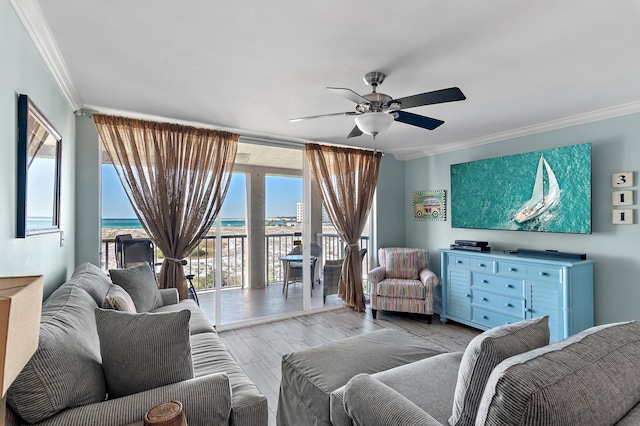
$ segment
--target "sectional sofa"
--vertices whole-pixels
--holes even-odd
[[[177,400],[183,404],[189,425],[268,425],[267,401],[234,360],[208,320],[197,304],[190,300],[179,301],[176,289],[158,290],[153,276],[147,265],[111,273],[113,281],[117,275],[122,286],[115,286],[102,270],[86,262],[77,268],[70,280],[53,292],[43,305],[38,350],[7,392],[8,425],[28,424],[47,425],[123,425],[141,422],[146,411],[156,404]]]
[[[623,426],[640,424],[640,323],[634,321],[593,327],[561,341],[550,344],[547,317],[489,329],[472,340],[464,352],[441,354],[374,374],[359,374],[331,394],[331,421],[333,425],[403,426],[524,425],[614,425]]]

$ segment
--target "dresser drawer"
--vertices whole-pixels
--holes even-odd
[[[474,306],[472,306],[472,321],[473,321],[489,328],[513,323],[517,322],[521,320],[521,318],[517,317]]]
[[[484,272],[492,274],[496,273],[496,261],[489,259],[471,259],[470,264],[470,269],[475,271]]]
[[[497,271],[499,275],[507,277],[511,277],[526,278],[528,273],[526,264],[511,262],[504,261],[500,261],[497,267]]]
[[[461,256],[458,256],[453,255],[449,256],[449,266],[465,268],[466,269],[470,268],[469,267],[469,258]]]
[[[514,297],[524,297],[524,281],[514,278],[510,278],[478,273],[473,273],[472,282],[473,289],[483,291],[488,291]]]
[[[472,295],[472,305],[475,307],[486,308],[498,310],[520,319],[524,319],[524,298],[511,297],[477,290],[473,288]]]
[[[540,267],[536,266],[537,267],[528,267],[528,278],[534,280],[540,280],[558,282],[562,282],[562,267],[543,267],[545,266]]]

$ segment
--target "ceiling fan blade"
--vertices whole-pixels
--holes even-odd
[[[293,118],[289,119],[290,122],[295,122],[305,120],[320,118],[324,117],[337,116],[346,116],[357,115],[358,113],[353,111],[350,111],[346,112],[334,113],[318,115]]]
[[[327,87],[327,89],[358,104],[363,103],[370,103],[370,101],[365,98],[352,90],[347,88]]]
[[[444,121],[411,113],[403,111],[398,111],[393,114],[396,115],[395,121],[397,121],[430,130],[433,130],[443,124],[444,124]]]
[[[359,129],[360,128],[356,125],[352,130],[347,137],[348,138],[357,137],[362,135],[364,133]]]
[[[410,108],[427,105],[465,100],[467,98],[458,87],[450,87],[452,88],[443,89],[419,94],[397,99],[390,101],[389,104],[393,102],[400,102],[402,109]]]

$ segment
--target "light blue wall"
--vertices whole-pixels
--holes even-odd
[[[374,234],[375,242],[377,247],[386,247],[403,246],[405,238],[405,225],[407,221],[405,212],[402,207],[405,203],[405,195],[403,190],[405,182],[405,162],[396,160],[392,155],[384,155],[380,164],[374,209],[375,221],[375,230]],[[378,259],[376,253],[371,253],[374,259]]]
[[[77,264],[89,262],[100,267],[101,233],[101,166],[100,145],[96,128],[92,118],[82,115],[77,117],[76,126],[76,138],[77,144],[76,155],[77,159],[76,182],[77,203],[76,208],[76,228],[77,232],[75,257]]]
[[[432,266],[440,273],[438,248],[447,247],[457,239],[487,240],[495,251],[520,248],[539,249],[555,249],[560,251],[586,253],[589,258],[595,260],[594,274],[595,320],[597,324],[634,319],[640,320],[640,258],[638,245],[640,241],[640,225],[612,225],[612,199],[611,173],[635,171],[636,186],[634,190],[635,202],[635,221],[638,222],[638,172],[640,168],[640,114],[633,114],[485,145],[406,162],[404,215],[406,219],[405,245],[427,248],[432,251]],[[509,231],[455,229],[451,227],[450,217],[444,222],[412,221],[411,216],[411,198],[414,191],[446,189],[449,196],[450,184],[450,165],[464,162],[581,143],[592,143],[592,235],[561,234]],[[450,209],[449,198],[446,209]]]
[[[68,278],[74,267],[75,215],[75,121],[72,109],[55,82],[8,0],[0,0],[0,57],[2,61],[0,68],[0,153],[0,239],[0,276],[43,275],[45,283],[45,297]],[[17,99],[19,94],[27,94],[54,126],[63,138],[62,152],[61,225],[64,232],[64,244],[61,248],[61,233],[46,234],[20,239],[16,238],[16,207],[17,194],[16,185],[17,141]]]

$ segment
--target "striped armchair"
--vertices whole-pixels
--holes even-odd
[[[412,248],[380,248],[378,252],[378,260],[380,265],[369,272],[368,278],[371,285],[370,290],[370,301],[374,320],[378,310],[426,314],[428,323],[431,323],[433,312],[433,289],[439,283],[439,279],[429,268],[429,250]]]

